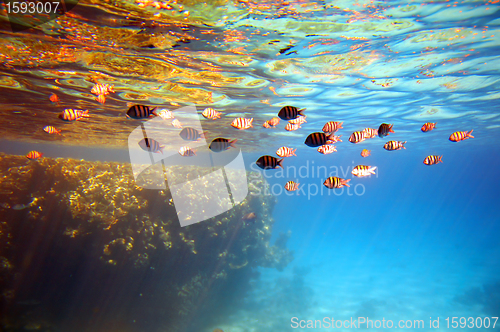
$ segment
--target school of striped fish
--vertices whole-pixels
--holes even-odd
[[[173,111],[145,105],[136,104],[129,107],[125,114],[127,118],[134,120],[142,120],[157,116],[169,122],[171,126],[180,130],[179,136],[186,141],[198,141],[205,137],[206,133],[200,132],[195,128],[185,127],[175,117]],[[316,148],[318,152],[325,155],[337,152],[336,143],[342,142],[341,135],[336,135],[339,130],[343,129],[343,121],[327,121],[320,131],[308,134],[304,142],[306,146]],[[287,121],[284,130],[289,131],[298,131],[306,121],[307,116],[303,112],[307,109],[291,106],[284,106],[278,112],[277,116],[265,121],[261,126],[265,129],[277,128],[282,120]],[[270,155],[264,155],[256,160],[255,164],[264,170],[284,168],[283,162],[286,158],[296,156],[297,148],[282,146],[275,153],[280,159]],[[394,132],[393,124],[383,123],[376,129],[368,127],[350,134],[348,141],[354,145],[376,137],[384,138]],[[219,153],[235,147],[236,139],[219,137],[212,140],[208,146],[211,151]],[[88,110],[68,109],[63,110],[59,115],[59,119],[69,122],[83,120],[90,117]],[[97,95],[96,100],[103,104],[107,95],[115,93],[113,85],[97,83],[91,88],[91,93]],[[137,143],[145,151],[155,153],[162,153],[165,146],[153,138],[145,137]],[[375,174],[376,166],[364,165],[356,165],[350,174],[357,177],[367,177]],[[237,117],[231,121],[230,126],[240,130],[252,129],[254,118]],[[341,188],[345,186],[349,187],[348,182],[352,179],[344,179],[337,177],[328,177],[322,184],[330,189]],[[389,152],[404,149],[407,141],[388,140],[382,147]],[[201,114],[205,119],[214,121],[222,118],[223,112],[207,107]],[[459,142],[473,137],[471,131],[458,131],[451,134],[449,138],[450,142]],[[442,155],[429,155],[423,161],[424,165],[436,165],[443,162]],[[196,157],[196,151],[188,146],[181,146],[177,152],[184,157]],[[300,184],[290,179],[283,185],[287,191],[297,191]],[[46,133],[61,135],[61,130],[48,124],[43,129]],[[425,133],[436,129],[436,123],[429,122],[422,125],[421,131]],[[43,153],[36,151],[31,151],[25,156],[32,161],[43,157]],[[48,97],[51,102],[59,104],[60,98],[54,93]],[[360,153],[362,157],[370,157],[371,150],[363,149]]]

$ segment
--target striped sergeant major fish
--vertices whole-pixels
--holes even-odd
[[[163,153],[164,146],[161,146],[159,142],[153,139],[149,138],[145,138],[138,142],[139,145],[144,151],[156,153],[160,152]]]
[[[41,158],[43,155],[44,154],[37,151],[30,151],[26,156],[27,158],[31,160],[35,160]]]
[[[296,156],[295,152],[296,152],[297,149],[293,149],[288,147],[282,146],[276,152],[276,153],[278,156],[283,158],[286,157]]]
[[[66,121],[77,121],[82,119],[86,117],[89,117],[88,110],[82,111],[84,110],[69,109],[65,109],[64,111],[59,114],[59,118]]]
[[[426,165],[434,165],[439,163],[440,161],[442,164],[442,156],[434,155],[430,155],[426,157],[423,162]]]
[[[326,179],[323,184],[329,189],[340,188],[344,186],[350,187],[351,186],[347,183],[352,179],[344,179],[337,177],[330,177]]]
[[[296,108],[298,107],[290,106],[285,106],[279,111],[278,115],[281,119],[286,120],[291,120],[295,119],[299,116],[305,116],[301,113],[305,110],[305,108],[301,109]]]
[[[363,131],[365,135],[365,138],[373,138],[378,135],[378,131],[377,129],[369,128],[365,128]]]
[[[97,95],[106,95],[110,93],[114,93],[114,85],[104,84],[102,84],[98,83],[94,85],[91,90],[91,93]]]
[[[333,145],[322,145],[316,150],[319,152],[323,154],[330,154],[334,152],[337,152],[336,147]]]
[[[401,142],[403,141],[389,141],[384,145],[384,149],[388,150],[389,151],[399,150],[403,148],[403,149],[407,149],[403,146],[406,142],[407,141]]]
[[[455,132],[450,136],[449,140],[453,142],[457,142],[470,138],[475,138],[471,134],[473,130],[469,130],[471,131],[459,131]]]
[[[299,129],[300,128],[301,128],[299,124],[288,123],[285,127],[285,130],[290,131],[295,131]]]
[[[359,165],[354,167],[351,173],[355,176],[360,177],[364,177],[372,175],[370,174],[375,174],[375,171],[377,167],[373,166]]]
[[[293,181],[289,181],[284,185],[286,186],[284,186],[287,191],[294,191],[298,190],[299,183],[297,183]]]
[[[231,126],[238,129],[243,130],[247,129],[251,127],[253,128],[252,121],[253,123],[253,118],[247,119],[248,118],[243,118],[239,117],[241,118],[237,118],[232,121]]]
[[[389,124],[383,123],[379,126],[378,132],[378,136],[382,138],[388,135],[390,134],[388,133],[394,133],[393,128],[393,124]]]
[[[349,139],[349,142],[354,143],[358,143],[363,142],[366,138],[365,134],[366,135],[365,131],[357,131],[352,133]]]
[[[343,122],[329,121],[322,127],[323,132],[328,133],[333,133],[343,128],[342,126]]]
[[[307,116],[299,116],[295,119],[287,121],[292,124],[295,124],[300,125],[304,123],[308,123],[307,122],[306,120]]]
[[[181,156],[188,157],[194,156],[196,155],[196,151],[187,146],[184,146],[180,148],[178,152]]]
[[[427,132],[432,130],[435,129],[437,123],[433,123],[427,122],[429,123],[425,123],[421,128],[422,133],[423,132]]]
[[[221,118],[222,113],[217,111],[212,108],[206,108],[202,113],[202,114],[205,118],[214,120],[217,119]]]
[[[61,135],[61,130],[59,130],[52,126],[46,126],[42,129],[46,132],[50,134],[57,134]]]
[[[329,135],[322,132],[314,132],[316,133],[312,133],[305,139],[305,144],[310,147],[318,147],[322,145],[328,144],[332,144],[333,143],[335,139],[335,135],[333,133]]]
[[[185,140],[192,141],[197,141],[202,138],[205,138],[205,133],[203,132],[200,133],[199,131],[194,128],[190,127],[185,127],[187,128],[182,129],[180,133],[179,132],[179,136]]]
[[[221,152],[227,150],[231,147],[235,148],[235,144],[237,141],[236,139],[232,140],[231,140],[224,138],[216,138],[209,144],[209,149],[215,152]]]
[[[156,112],[157,107],[151,108],[149,106],[141,105],[134,105],[129,108],[129,109],[126,114],[127,117],[134,119],[144,119],[148,118],[152,116],[156,116],[155,110]]]
[[[260,168],[265,169],[275,169],[279,167],[283,168],[282,163],[283,159],[280,159],[267,155],[263,156],[261,156],[256,162],[256,163]]]

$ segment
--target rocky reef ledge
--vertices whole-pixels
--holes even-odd
[[[270,244],[275,197],[261,195],[268,184],[259,173],[248,173],[249,193],[242,203],[217,217],[181,228],[169,190],[149,190],[136,186],[130,164],[120,163],[88,162],[81,160],[43,158],[37,161],[29,161],[25,157],[0,154],[0,274],[1,310],[0,330],[11,331],[33,330],[48,331],[195,331],[206,322],[222,319],[250,288],[250,280],[257,278],[257,266],[282,269],[293,259],[285,244],[287,233],[274,245]],[[200,168],[182,166],[173,172],[183,176],[196,175]]]

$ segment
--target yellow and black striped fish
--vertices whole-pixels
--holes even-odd
[[[406,142],[407,141],[401,142],[403,141],[389,141],[384,145],[384,149],[391,151],[398,150],[402,149],[400,148],[407,149],[403,146]]]
[[[365,133],[365,138],[373,138],[378,135],[378,130],[376,129],[370,128],[366,128],[362,131]]]
[[[64,111],[59,114],[59,118],[66,121],[70,121],[81,120],[82,118],[89,117],[88,110],[84,111],[83,110],[69,109],[65,109]]]
[[[291,106],[286,106],[282,108],[281,109],[278,114],[279,117],[284,120],[291,120],[295,119],[299,116],[303,116],[302,112],[306,109],[299,109],[295,107]]]
[[[293,181],[289,181],[284,185],[286,186],[284,186],[287,191],[294,191],[298,190],[299,183],[297,183]]]
[[[337,177],[330,177],[326,179],[323,184],[328,188],[331,189],[336,188],[340,188],[344,186],[350,187],[351,186],[347,183],[352,179],[344,179]]]
[[[164,146],[161,146],[159,142],[153,139],[149,138],[145,138],[138,142],[139,145],[144,151],[157,153],[159,152],[163,153]]]
[[[434,165],[439,163],[440,161],[442,164],[442,156],[434,155],[430,155],[426,157],[423,162],[426,165]]]
[[[366,133],[363,131],[357,131],[352,133],[349,139],[349,142],[354,143],[359,143],[365,140],[366,138]]]
[[[298,124],[289,123],[285,126],[285,130],[289,131],[293,131],[297,130],[302,127]]]
[[[316,133],[312,133],[305,139],[305,144],[310,147],[318,147],[322,145],[329,144],[333,143],[335,135],[332,133],[331,135],[323,133],[324,132],[314,132]]]
[[[41,158],[43,155],[44,154],[37,151],[30,151],[26,156],[27,158],[31,160],[35,160]]]
[[[127,117],[134,119],[143,119],[151,117],[152,115],[156,116],[155,110],[156,112],[157,107],[151,108],[149,106],[139,105],[132,105],[127,112]]]
[[[50,134],[57,134],[61,135],[61,130],[59,130],[52,126],[46,126],[42,129],[46,132]]]
[[[388,124],[384,123],[380,125],[378,131],[378,136],[382,138],[388,135],[390,134],[388,133],[394,133],[393,129],[393,124]]]
[[[297,149],[293,149],[288,147],[282,146],[276,152],[277,155],[283,158],[286,157],[296,156],[295,152],[296,152]]]
[[[214,110],[213,108],[206,108],[202,113],[202,114],[205,118],[214,120],[217,119],[221,118],[222,113]]]
[[[260,168],[265,169],[275,169],[279,167],[283,168],[282,163],[283,159],[280,159],[267,155],[263,156],[261,156],[256,162],[256,163]]]
[[[364,177],[369,176],[372,174],[375,174],[375,171],[377,167],[373,166],[362,165],[358,165],[354,167],[351,173],[356,176],[360,177]]]
[[[192,141],[196,141],[200,139],[201,138],[205,138],[205,133],[201,133],[197,130],[191,127],[187,127],[183,129],[182,129],[180,133],[179,132],[180,137],[184,139],[185,140]]]
[[[455,132],[450,136],[449,140],[453,142],[457,142],[470,138],[475,138],[471,134],[473,130],[468,131],[470,132],[464,131],[459,131]]]
[[[210,149],[215,152],[221,152],[226,150],[232,147],[234,148],[237,141],[236,139],[232,140],[231,140],[224,138],[216,138],[210,143],[209,148]]]
[[[110,92],[114,93],[114,85],[104,84],[97,83],[92,87],[91,92],[92,93],[96,95],[106,95],[110,93]]]
[[[252,121],[253,123],[253,118],[249,119],[240,117],[233,120],[231,124],[232,127],[242,130],[249,129],[251,126],[253,129]]]
[[[423,132],[427,132],[432,130],[435,129],[437,123],[433,123],[427,122],[429,123],[425,123],[421,128],[422,133]]]
[[[322,130],[326,133],[333,133],[343,128],[342,126],[343,122],[329,121],[331,122],[328,122],[324,125]]]

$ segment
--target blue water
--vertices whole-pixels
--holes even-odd
[[[461,142],[461,146],[451,144],[443,150],[443,164],[425,166],[420,155],[409,150],[389,152],[382,149],[373,151],[371,158],[352,158],[378,167],[377,176],[351,180],[351,191],[335,195],[328,190],[314,196],[316,184],[321,184],[323,180],[317,177],[313,178],[310,166],[310,178],[299,178],[297,182],[310,188],[305,194],[289,196],[279,191],[279,179],[270,179],[279,200],[274,213],[276,221],[273,232],[275,238],[282,232],[292,231],[288,245],[295,253],[295,259],[283,273],[262,269],[263,279],[269,281],[267,292],[256,294],[264,300],[260,305],[286,293],[288,297],[280,310],[269,309],[273,314],[260,312],[259,319],[273,321],[273,329],[256,329],[256,331],[293,331],[292,316],[304,320],[322,320],[325,316],[341,320],[367,316],[376,320],[424,320],[426,330],[429,329],[429,319],[440,317],[440,329],[446,326],[444,319],[455,316],[490,317],[498,314],[500,299],[500,244],[500,218],[498,212],[498,203],[500,178],[496,171],[500,164],[498,148],[473,149],[470,142]],[[319,156],[315,158],[288,163],[289,167],[326,164],[351,166],[350,158],[345,157]],[[293,292],[297,292],[296,299],[308,304],[307,308],[293,307]],[[363,195],[359,185],[357,195],[352,189],[356,184],[365,186]],[[289,289],[283,288],[287,278],[293,286]],[[323,324],[321,331],[330,330]]]

